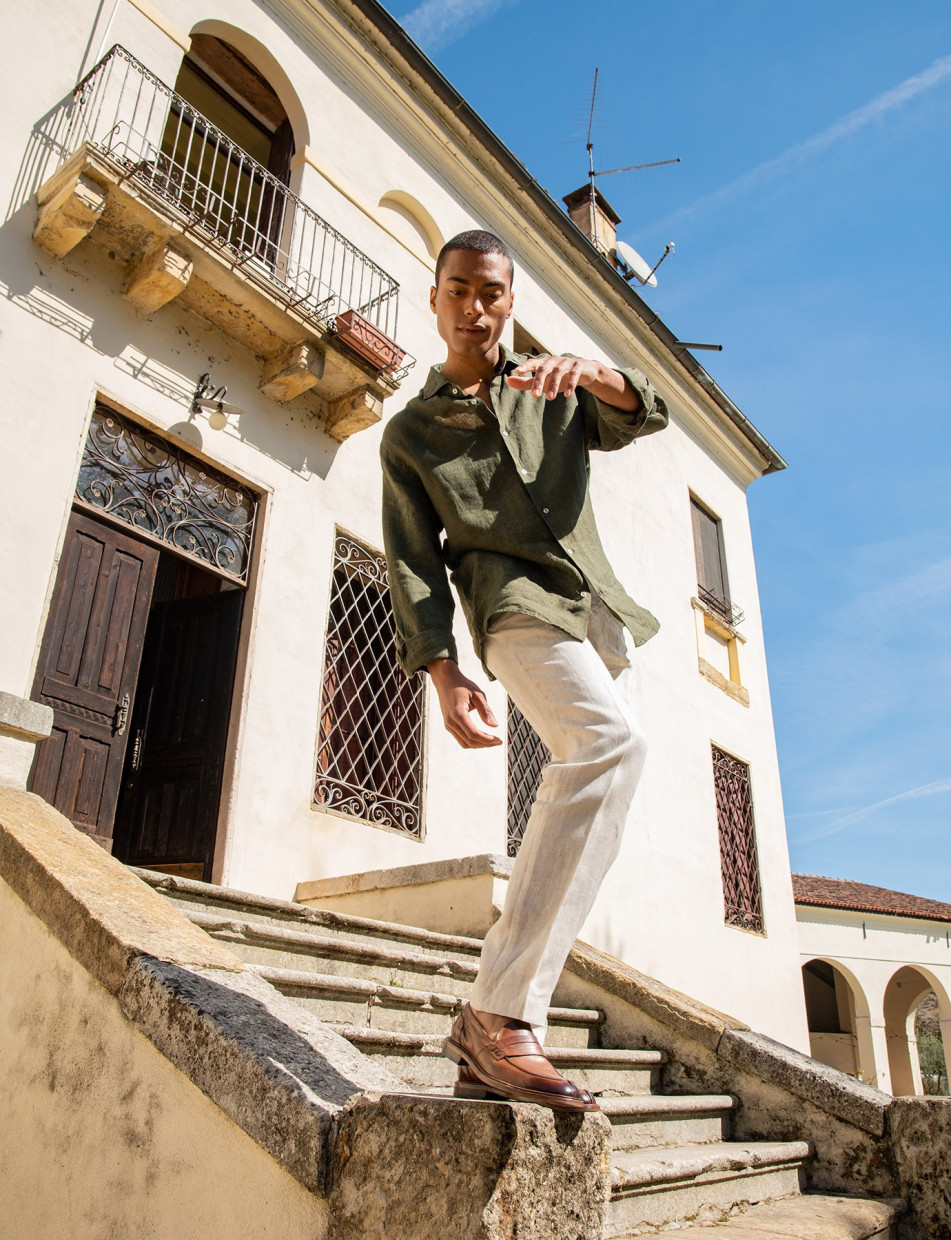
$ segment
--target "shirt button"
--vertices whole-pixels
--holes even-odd
[[[527,469],[522,468],[520,471],[522,475],[527,475],[528,472]]]
[[[588,591],[581,591],[580,596],[582,598],[586,598],[590,595],[588,595]]]
[[[543,514],[548,515],[550,511],[550,509],[546,507],[542,509]]]
[[[565,547],[565,550],[568,555],[572,555],[574,554],[573,550],[569,547]]]
[[[507,430],[503,430],[502,433],[503,437],[507,437],[509,436],[509,432]]]

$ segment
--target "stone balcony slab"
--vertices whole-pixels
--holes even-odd
[[[382,419],[382,401],[399,388],[400,374],[381,373],[342,344],[328,324],[289,302],[286,290],[265,259],[252,253],[236,253],[116,159],[87,142],[38,189],[35,242],[60,259],[84,242],[109,253],[126,267],[125,296],[141,312],[151,314],[173,301],[195,312],[262,361],[261,391],[279,401],[296,400],[324,423],[329,434],[338,441]]]

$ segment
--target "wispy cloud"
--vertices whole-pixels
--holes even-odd
[[[853,136],[866,127],[936,87],[951,77],[951,54],[940,58],[922,72],[881,93],[862,106],[848,113],[814,136],[788,148],[779,155],[762,163],[747,173],[717,190],[704,196],[657,224],[656,228],[663,229],[730,202],[747,193],[780,178],[837,143]]]
[[[442,49],[511,0],[425,0],[399,21],[413,40],[430,51]]]
[[[823,839],[842,831],[872,816],[881,810],[911,800],[951,793],[951,778],[935,781],[913,788],[844,814],[816,831],[797,838],[797,843],[808,843]]]

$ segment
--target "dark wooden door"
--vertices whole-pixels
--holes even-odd
[[[114,815],[128,737],[128,714],[136,686],[159,550],[118,529],[76,511],[71,516],[31,696],[55,709],[52,735],[38,746],[28,785],[107,848],[111,848]]]
[[[150,620],[132,724],[133,746],[127,761],[117,819],[115,853],[125,863],[141,865],[201,865],[204,879],[210,880],[244,594],[236,590],[155,605]]]

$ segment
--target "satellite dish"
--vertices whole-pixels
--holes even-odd
[[[625,266],[641,285],[647,285],[651,287],[657,287],[658,281],[651,267],[633,247],[622,241],[616,241],[616,253]]]

